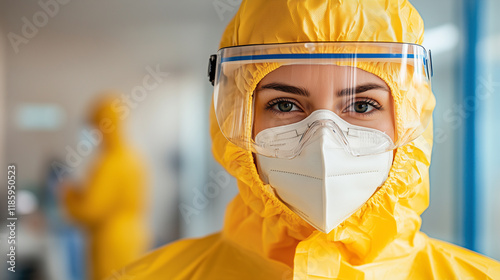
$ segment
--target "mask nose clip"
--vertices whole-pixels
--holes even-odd
[[[354,157],[379,153],[387,151],[394,146],[390,137],[383,132],[372,128],[358,126],[348,123],[333,112],[328,110],[317,110],[304,119],[296,123],[275,127],[268,128],[261,131],[255,136],[255,143],[252,143],[256,152],[264,156],[291,159],[301,154],[304,147],[317,140],[321,137],[329,143],[330,148],[338,149],[342,149]]]
[[[301,142],[306,143],[322,135],[329,135],[337,142],[346,149],[348,148],[348,141],[346,137],[345,133],[341,128],[334,120],[330,119],[319,119],[321,120],[316,120],[310,124],[308,129],[302,136]]]

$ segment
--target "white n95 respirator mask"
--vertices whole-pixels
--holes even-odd
[[[294,212],[317,229],[327,234],[345,220],[362,206],[386,180],[393,161],[393,151],[387,151],[376,154],[358,156],[354,156],[349,149],[356,143],[369,141],[384,143],[393,141],[385,133],[377,130],[351,125],[329,110],[317,110],[300,122],[288,125],[266,129],[258,133],[255,138],[255,142],[260,143],[262,137],[268,137],[272,135],[283,135],[293,131],[303,131],[302,138],[307,138],[302,146],[298,155],[290,159],[268,157],[256,153],[258,171],[262,180],[271,185],[278,197]],[[287,140],[283,139],[284,143],[274,142],[276,146],[285,145]],[[363,134],[358,133],[361,128]]]

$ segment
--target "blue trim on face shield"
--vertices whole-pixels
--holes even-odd
[[[415,58],[423,60],[424,65],[426,64],[425,57],[412,54],[396,54],[390,53],[380,54],[366,53],[368,54],[345,53],[315,53],[311,54],[303,53],[298,53],[294,54],[278,54],[256,55],[239,56],[229,57],[224,57],[221,59],[221,63],[239,61],[266,60],[294,59],[363,59],[415,59]]]

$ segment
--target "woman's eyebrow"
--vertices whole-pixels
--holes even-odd
[[[366,92],[367,91],[375,89],[379,89],[384,90],[389,92],[389,89],[381,85],[373,83],[368,83],[370,84],[365,84],[357,86],[354,88],[347,88],[340,90],[337,94],[338,97]]]
[[[298,87],[281,83],[268,83],[270,84],[263,85],[262,84],[261,89],[270,89],[299,95],[309,97],[310,95],[309,91],[306,89]]]

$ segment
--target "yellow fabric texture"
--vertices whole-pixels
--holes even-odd
[[[100,146],[101,150],[97,160],[92,164],[90,173],[86,178],[81,188],[67,188],[63,196],[65,207],[70,217],[87,231],[89,239],[89,256],[90,266],[89,271],[90,279],[101,280],[110,275],[115,271],[141,256],[149,248],[149,235],[145,221],[145,201],[147,193],[147,182],[144,165],[141,160],[140,156],[128,147],[123,138],[119,114],[112,108],[113,101],[117,100],[115,95],[107,93],[105,97],[97,103],[94,109],[91,120],[94,125],[101,128],[102,138]]]
[[[328,234],[319,232],[287,208],[260,179],[255,166],[252,153],[227,141],[218,126],[213,107],[210,116],[214,156],[238,182],[239,193],[228,207],[222,232],[204,238],[183,240],[164,247],[119,271],[123,279],[236,279],[489,279],[500,279],[500,266],[498,262],[459,247],[432,239],[420,232],[421,215],[429,204],[429,169],[432,145],[432,124],[428,126],[423,135],[412,142],[397,149],[388,179],[374,195],[354,214]],[[253,44],[266,44],[317,41],[358,41],[423,43],[423,23],[418,13],[408,1],[398,0],[346,1],[304,0],[245,0],[223,35],[220,47],[226,47]],[[396,109],[396,126],[399,136],[403,132],[408,105],[417,113],[432,109],[434,105],[433,97],[428,88],[413,88],[428,98],[415,102],[404,102],[409,95],[407,90],[396,88],[393,78],[398,75],[385,68],[364,69],[379,75],[391,87]],[[239,90],[248,94],[247,103],[234,106],[251,108],[251,94],[256,85],[270,70],[257,69],[242,74],[245,80],[236,83]],[[245,122],[246,134],[250,134],[251,124]]]

